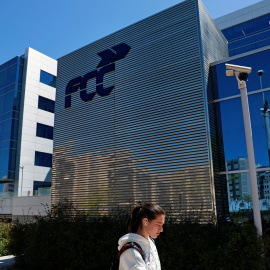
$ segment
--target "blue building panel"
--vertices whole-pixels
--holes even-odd
[[[231,56],[257,49],[270,45],[270,28],[269,24],[270,18],[270,14],[266,14],[266,15],[244,22],[233,26],[223,30],[222,31],[227,40],[228,40],[229,54]]]
[[[249,107],[253,140],[256,167],[260,170],[257,173],[258,186],[260,199],[270,199],[268,178],[269,180],[270,156],[270,130],[269,115],[270,109],[268,104],[270,104],[270,77],[266,74],[270,74],[270,69],[269,65],[270,57],[270,50],[266,48],[258,52],[252,52],[244,55],[232,57],[215,64],[211,67],[211,71],[213,98],[209,106],[213,110],[214,114],[212,120],[215,124],[215,129],[211,130],[212,142],[216,147],[216,152],[217,160],[220,164],[220,172],[224,173],[227,179],[230,203],[234,205],[246,195],[251,195],[250,183],[248,171],[248,157],[245,136],[245,132],[240,92],[235,76],[227,77],[226,72],[225,63],[252,67],[252,72],[249,74],[247,84]],[[257,72],[264,69],[265,73],[262,77],[262,86]],[[247,170],[243,173],[235,173],[239,170]],[[229,207],[232,211],[236,207]],[[229,172],[234,171],[234,173]]]
[[[18,56],[5,63],[0,66],[0,182],[11,181],[15,179],[16,162],[16,156],[18,133],[20,106],[22,83],[23,69],[24,59]]]

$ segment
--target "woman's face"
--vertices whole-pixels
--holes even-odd
[[[150,221],[146,219],[147,224],[144,223],[146,232],[153,238],[157,238],[162,231],[163,233],[163,226],[165,222],[165,215],[158,215],[154,220]]]

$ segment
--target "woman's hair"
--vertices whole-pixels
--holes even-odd
[[[136,233],[138,229],[142,224],[142,222],[141,222],[143,218],[147,218],[150,221],[154,220],[158,215],[165,215],[165,212],[159,205],[150,203],[147,203],[143,205],[138,205],[134,207],[129,218],[127,222],[127,226],[126,227],[127,233]]]

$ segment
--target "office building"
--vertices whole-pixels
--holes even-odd
[[[25,215],[31,207],[30,213],[37,213],[37,210],[42,202],[50,205],[50,198],[53,142],[54,108],[56,85],[57,61],[29,47],[22,56],[17,56],[10,60],[0,66],[0,113],[1,117],[0,128],[0,168],[0,187],[1,191],[0,206],[0,216],[5,217],[13,215],[13,218],[19,217]],[[38,195],[41,197],[33,197],[33,195]]]
[[[270,45],[270,29],[269,25],[270,17],[270,0],[264,0],[257,3],[223,16],[215,20],[219,28],[225,36],[228,41],[229,56],[237,55],[241,53],[247,52],[264,47]]]
[[[270,14],[270,0],[265,0],[255,4],[219,18],[215,21],[227,39],[230,57],[211,64],[211,76],[213,84],[213,101],[216,114],[217,129],[219,132],[220,154],[224,155],[224,159],[227,166],[221,173],[227,176],[228,181],[228,192],[229,200],[243,200],[243,195],[251,195],[248,165],[244,160],[247,160],[247,153],[243,120],[241,100],[236,79],[233,77],[226,77],[225,68],[225,63],[228,63],[252,67],[252,73],[248,76],[247,86],[252,128],[256,166],[259,197],[260,199],[269,198],[267,183],[263,176],[267,175],[270,167],[270,134],[268,101],[269,101],[270,72],[269,68],[270,52],[270,27],[269,22]],[[260,70],[264,70],[264,75],[258,76]]]
[[[225,76],[225,62],[254,68],[247,81],[260,199],[269,200],[270,143],[269,114],[268,106],[270,85],[269,69],[270,49],[269,25],[270,1],[266,0],[224,16],[213,21],[200,0],[190,0],[181,3],[59,58],[54,128],[54,112],[56,61],[28,48],[26,54],[0,66],[1,71],[16,63],[16,78],[10,79],[15,83],[17,91],[12,107],[2,113],[13,111],[12,121],[3,123],[12,126],[10,133],[10,145],[5,138],[1,142],[3,153],[3,166],[1,173],[3,197],[15,196],[2,202],[2,213],[12,212],[15,217],[21,214],[20,201],[39,196],[50,203],[51,169],[53,165],[52,202],[55,203],[62,199],[69,199],[80,209],[95,214],[107,213],[114,207],[124,207],[131,203],[148,201],[155,202],[179,214],[196,211],[204,213],[202,219],[207,222],[213,215],[215,221],[224,221],[228,213],[228,197],[241,199],[250,193],[250,188],[243,121],[239,91],[235,78]],[[266,72],[260,80],[256,72],[262,68]],[[52,139],[54,139],[54,162],[52,163]],[[7,81],[6,86],[12,84]],[[41,203],[31,202],[36,205]]]
[[[213,164],[213,155],[217,155],[217,147],[211,141],[211,136],[216,136],[214,122],[210,120],[215,115],[208,109],[207,102],[209,98],[207,91],[211,91],[211,83],[209,75],[209,64],[228,57],[227,42],[222,34],[200,1],[186,1],[121,30],[58,59],[57,86],[55,114],[53,178],[52,187],[52,204],[66,198],[73,202],[79,209],[89,211],[95,214],[107,213],[114,207],[119,206],[123,207],[131,203],[149,201],[158,203],[167,209],[171,209],[178,214],[201,209],[205,221],[214,215],[214,220],[223,220],[228,212],[226,177],[219,174],[220,164],[218,156]]]
[[[229,201],[234,200],[242,200],[247,196],[251,196],[251,191],[250,178],[248,173],[238,173],[234,174],[227,174],[227,181],[228,197]],[[239,157],[238,158],[228,161],[226,161],[226,171],[244,170],[248,170],[248,158]]]

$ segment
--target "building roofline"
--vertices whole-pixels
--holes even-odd
[[[215,19],[215,21],[219,28],[222,30],[241,23],[251,20],[264,15],[270,13],[270,0],[263,0],[256,3],[254,4],[228,14]]]

